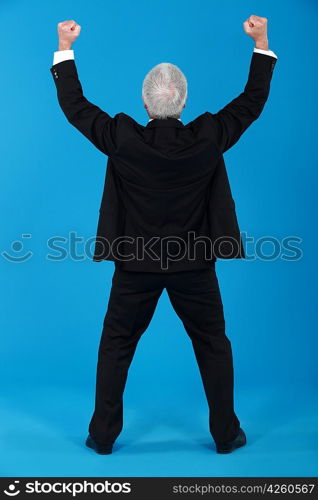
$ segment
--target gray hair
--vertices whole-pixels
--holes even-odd
[[[176,66],[170,63],[160,63],[150,70],[143,81],[142,94],[150,116],[154,118],[164,119],[168,117],[179,118],[185,103],[187,95],[187,81],[181,70]]]

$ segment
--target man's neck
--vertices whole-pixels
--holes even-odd
[[[153,120],[155,118],[151,118],[147,121],[149,122]],[[179,121],[182,121],[180,120],[182,119],[178,118]]]

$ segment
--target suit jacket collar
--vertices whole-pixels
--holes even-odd
[[[179,120],[175,118],[171,118],[161,119],[157,118],[153,119],[147,123],[146,128],[161,127],[171,127],[184,128],[184,124]]]

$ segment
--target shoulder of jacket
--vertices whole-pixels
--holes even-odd
[[[198,116],[186,125],[186,127],[193,127],[200,126],[210,118],[214,115],[213,114],[209,112],[204,112]]]
[[[135,119],[123,112],[122,112],[115,114],[114,118],[124,124],[124,123],[132,126],[132,127],[140,129],[140,128],[143,129],[145,128],[145,125],[143,125],[137,122]]]

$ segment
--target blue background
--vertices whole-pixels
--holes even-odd
[[[161,0],[160,4],[148,1],[1,1],[2,36],[1,121],[1,251],[11,255],[10,260],[1,254],[2,304],[1,420],[1,476],[309,476],[317,473],[317,338],[315,300],[317,286],[315,205],[317,173],[316,157],[317,85],[316,42],[317,5],[315,1],[217,1]],[[215,112],[243,91],[254,43],[243,31],[242,22],[252,14],[268,17],[270,47],[279,57],[273,76],[270,96],[262,115],[225,157],[242,231],[256,238],[269,234],[279,240],[290,235],[301,237],[303,257],[295,262],[282,259],[218,262],[217,268],[235,363],[235,408],[248,437],[248,446],[228,456],[216,455],[208,429],[207,405],[191,345],[164,292],[152,322],[139,343],[125,391],[125,425],[112,456],[100,457],[83,446],[93,408],[97,351],[114,265],[70,258],[55,262],[48,259],[47,238],[57,235],[67,238],[71,230],[85,238],[94,236],[107,159],[67,122],[57,103],[55,86],[49,70],[57,43],[57,22],[74,18],[83,28],[74,48],[78,70],[86,97],[112,115],[123,111],[144,125],[148,118],[141,102],[141,87],[144,76],[155,64],[168,61],[178,65],[189,79],[189,98],[182,118],[185,124],[207,110]],[[11,261],[32,251],[33,255],[19,263]]]

